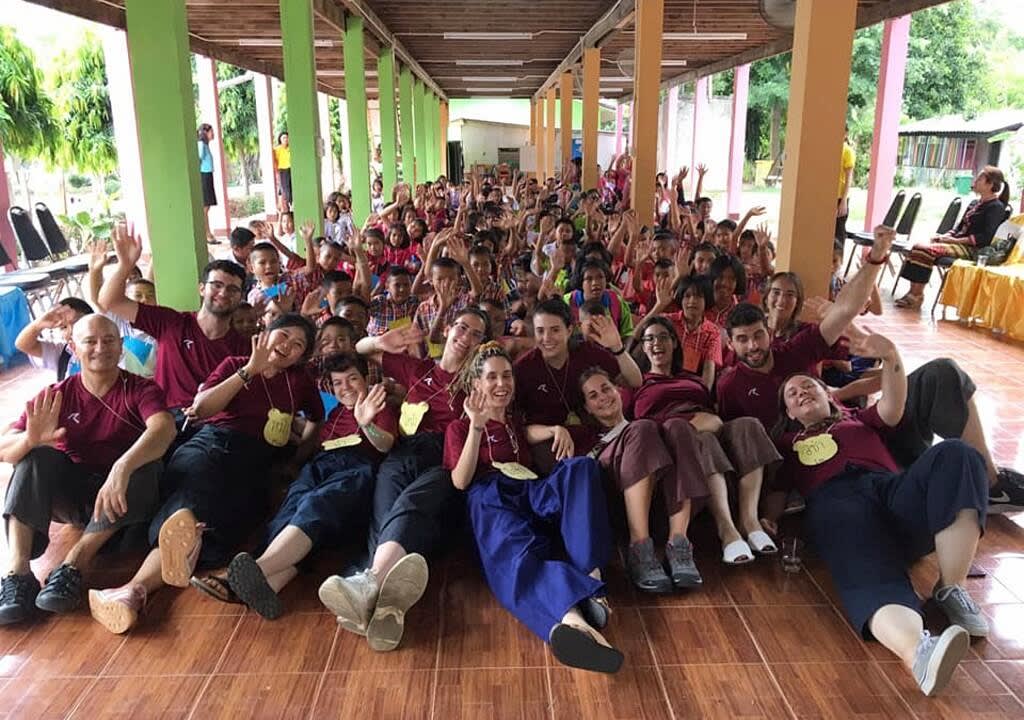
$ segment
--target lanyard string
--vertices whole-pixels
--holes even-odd
[[[93,395],[104,408],[120,420],[130,427],[141,432],[145,432],[145,427],[142,427],[129,420],[116,411],[99,396]],[[122,384],[122,401],[126,413],[131,415],[131,411],[127,406],[127,379],[122,370],[119,374]]]
[[[514,462],[518,462],[519,458],[519,448],[518,439],[513,431],[509,427],[507,421],[502,423],[502,425],[508,437],[514,453]],[[486,427],[484,433],[487,439],[488,449],[488,453],[491,465],[495,462],[491,437]]]
[[[448,405],[450,409],[454,410],[454,395],[452,394],[450,385],[442,385],[441,388],[435,391],[425,399],[416,402],[425,402],[429,405],[431,400],[437,397],[443,393],[448,393]],[[408,398],[414,388],[416,387],[427,378],[431,376],[437,367],[437,363],[433,363],[430,368],[423,376],[418,378],[406,391],[406,398]]]
[[[811,428],[805,428],[799,431],[794,438],[793,443],[795,445],[799,441],[805,437],[807,437],[807,433],[813,430],[814,426],[809,427]],[[834,420],[820,431],[816,431],[816,435],[828,434],[831,430],[840,420]]]
[[[542,357],[542,361],[553,384],[557,390],[567,414],[574,412],[568,402],[564,391],[564,387],[568,380],[569,358],[568,355],[563,370],[563,377],[561,385],[558,383],[550,366]]]
[[[290,380],[286,369],[281,372],[284,375],[289,396],[290,407],[289,414],[294,414],[295,410],[295,403],[290,384]],[[275,403],[269,391],[269,388],[265,377],[261,373],[260,377],[271,408],[276,409]]]

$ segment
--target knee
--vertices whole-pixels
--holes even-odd
[[[948,358],[937,358],[922,365],[919,371],[929,377],[946,391],[956,387],[962,387],[966,385],[966,374],[954,359]]]
[[[649,419],[640,419],[632,421],[628,424],[624,432],[626,436],[630,441],[638,443],[642,447],[647,448],[662,445],[661,434],[658,424],[654,421]]]
[[[980,453],[974,448],[962,440],[958,439],[944,440],[933,447],[935,465],[940,468],[949,468],[950,472],[944,474],[953,483],[970,483],[976,485],[978,489],[987,495],[988,489],[988,479],[986,465]]]

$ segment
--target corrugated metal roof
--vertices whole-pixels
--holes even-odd
[[[1004,109],[983,113],[969,119],[961,115],[952,115],[930,118],[900,126],[899,135],[992,135],[1005,131],[1015,131],[1024,126],[1024,110],[1016,109]]]

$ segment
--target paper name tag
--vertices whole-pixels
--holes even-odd
[[[517,462],[492,462],[492,466],[499,472],[511,478],[521,480],[529,480],[538,479],[538,475],[528,468]]]
[[[839,450],[837,443],[831,434],[826,433],[800,440],[793,444],[793,448],[797,453],[799,461],[806,466],[818,466],[835,457]]]
[[[422,401],[413,403],[407,402],[402,402],[399,423],[399,427],[400,431],[403,436],[411,436],[416,433],[429,407],[427,402]]]
[[[332,439],[323,442],[322,445],[323,450],[327,451],[356,446],[362,443],[362,437],[359,435],[348,435],[341,437]]]

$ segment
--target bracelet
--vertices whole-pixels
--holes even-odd
[[[236,373],[241,380],[242,380],[243,384],[247,386],[251,380],[251,376],[243,367],[239,367]]]
[[[887,263],[890,259],[891,253],[887,253],[881,260],[876,261],[871,258],[870,253],[866,258],[866,263],[873,265],[883,265]]]
[[[622,354],[626,352],[626,346],[623,344],[621,348],[617,351],[609,351],[612,355],[617,357],[622,355]]]

